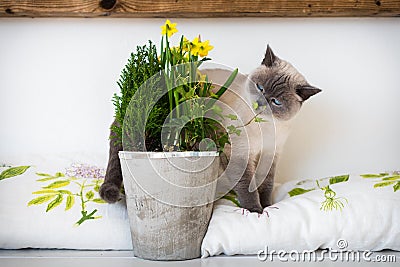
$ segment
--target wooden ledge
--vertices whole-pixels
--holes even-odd
[[[113,17],[153,17],[172,18],[183,17],[187,18],[223,17],[400,17],[400,0],[329,0],[322,1],[310,0],[306,1],[298,0],[219,0],[99,0],[0,0],[0,17],[100,17],[104,16]]]

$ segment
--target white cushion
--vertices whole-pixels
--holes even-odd
[[[110,249],[123,250],[132,249],[128,218],[124,201],[111,205],[100,203],[96,185],[102,183],[103,179],[105,162],[106,157],[102,155],[96,156],[83,153],[72,154],[19,156],[14,158],[2,159],[3,165],[22,166],[30,166],[22,175],[0,180],[0,248],[10,249],[29,248],[55,248],[78,249]],[[96,218],[83,221],[80,225],[75,224],[83,217],[81,200],[80,196],[72,195],[69,199],[67,191],[62,191],[62,200],[56,201],[57,195],[42,190],[66,190],[79,195],[81,187],[77,183],[86,185],[83,191],[84,202],[91,198],[85,205],[86,216],[96,210],[92,217]],[[38,198],[47,195],[51,198],[44,203],[27,205],[35,199],[40,203]],[[64,175],[53,179],[45,174],[55,175],[58,171]],[[46,212],[51,202],[58,205]],[[66,210],[68,199],[70,207],[73,198],[74,203],[70,209]],[[2,167],[0,173],[10,168]],[[77,179],[68,177],[68,175],[77,176]],[[32,194],[38,191],[45,192],[41,193]],[[62,182],[51,186],[55,182]],[[63,182],[68,185],[61,186]],[[44,178],[45,181],[37,181]],[[80,163],[85,165],[76,165]]]
[[[238,254],[257,254],[260,250],[291,251],[315,250],[321,248],[379,251],[385,249],[400,250],[400,211],[399,207],[400,199],[400,190],[394,191],[400,187],[400,177],[397,173],[375,178],[364,178],[358,175],[351,175],[347,181],[335,183],[335,179],[322,179],[317,182],[312,180],[288,182],[276,188],[274,192],[274,204],[264,209],[264,213],[260,215],[237,207],[227,200],[221,200],[216,204],[208,230],[202,244],[202,256],[206,257],[221,254],[231,255]],[[316,189],[296,196],[290,197],[288,193],[300,192],[312,188]],[[326,197],[333,197],[336,204],[328,206]],[[335,193],[327,192],[325,198],[325,189],[319,189],[328,185]]]

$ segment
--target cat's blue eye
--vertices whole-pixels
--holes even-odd
[[[272,98],[271,101],[274,105],[279,106],[283,105],[282,104],[278,99],[274,98]]]
[[[257,83],[256,85],[258,89],[262,92],[264,89],[264,87],[260,84]]]

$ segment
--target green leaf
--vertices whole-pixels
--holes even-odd
[[[54,175],[57,177],[65,177],[65,175],[63,173],[59,172],[58,172]]]
[[[231,74],[228,78],[224,84],[216,93],[216,94],[218,98],[222,96],[231,84],[232,84],[238,73],[238,69],[236,68]]]
[[[310,179],[305,179],[307,180],[303,180],[296,183],[296,185],[301,185],[308,182],[313,181]]]
[[[103,199],[97,198],[90,201],[101,204],[108,203],[103,200]]]
[[[36,175],[41,176],[48,177],[52,176],[52,175],[44,173],[36,173]]]
[[[93,191],[88,191],[86,194],[86,198],[89,200],[93,199],[94,198],[94,194]]]
[[[345,182],[349,180],[349,175],[343,175],[339,176],[332,177],[329,179],[329,183],[330,185],[338,183]]]
[[[378,178],[383,177],[389,175],[388,173],[382,173],[378,174],[361,174],[360,176],[364,178]]]
[[[71,209],[75,202],[75,200],[74,196],[70,195],[67,196],[65,211],[69,210],[70,209]]]
[[[68,190],[58,190],[59,193],[64,194],[72,195],[72,192]]]
[[[292,189],[292,190],[288,192],[289,196],[291,197],[299,195],[315,190],[315,188],[307,189],[299,188],[296,188]]]
[[[259,123],[262,122],[267,122],[267,120],[263,120],[265,119],[259,117],[255,117],[254,120],[254,121]]]
[[[232,114],[228,114],[227,117],[232,120],[237,120],[238,118],[236,115]]]
[[[58,192],[54,190],[48,189],[44,189],[46,190],[41,190],[33,192],[32,194],[57,194]]]
[[[54,197],[54,194],[49,194],[51,195],[44,195],[31,200],[28,204],[28,206],[35,205],[43,204],[43,203],[47,202]]]
[[[81,224],[87,220],[98,219],[96,218],[101,218],[101,216],[93,216],[97,211],[97,209],[94,210],[89,214],[88,215],[86,211],[81,211],[82,215],[82,218],[74,224],[77,226],[81,225]]]
[[[374,185],[374,188],[383,187],[388,186],[395,183],[397,181],[388,181],[384,182],[381,182]]]
[[[230,125],[226,128],[228,129],[228,133],[232,133],[236,131],[236,127],[234,125]]]
[[[234,196],[228,195],[223,196],[222,198],[230,201],[234,203],[237,207],[241,207],[239,202]]]
[[[394,175],[392,176],[383,178],[382,180],[387,181],[399,180],[400,179],[400,175]]]
[[[100,185],[98,184],[97,183],[94,187],[94,191],[97,192],[99,192],[100,188]]]
[[[27,169],[31,167],[29,166],[18,166],[16,167],[12,167],[3,171],[0,175],[0,180],[2,180],[8,178],[14,177],[20,175],[21,175],[26,172]]]
[[[223,110],[222,109],[220,106],[216,105],[213,105],[215,106],[212,106],[212,110],[217,114],[221,114]]]
[[[400,189],[400,182],[398,182],[393,186],[394,192],[395,192]]]
[[[35,180],[41,182],[52,180],[59,178],[57,177],[52,176],[48,177]]]
[[[46,189],[51,189],[58,188],[66,186],[70,184],[70,181],[68,180],[60,180],[62,181],[58,181],[54,182],[51,184],[45,187],[42,188]]]
[[[324,177],[326,178],[321,178],[316,181],[318,181],[322,182],[326,180],[329,180],[331,178],[329,177]]]
[[[48,204],[46,211],[47,212],[53,209],[61,204],[63,200],[63,198],[62,194],[58,194],[54,200]]]
[[[252,106],[254,110],[258,109],[259,106],[258,101],[257,103],[256,101],[252,103]]]
[[[228,127],[227,125],[228,134],[236,134],[236,135],[240,136],[241,130],[236,128],[234,125],[229,125]]]

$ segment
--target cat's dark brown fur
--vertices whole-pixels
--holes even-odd
[[[109,203],[114,203],[119,200],[121,196],[120,194],[122,182],[122,174],[120,162],[118,152],[123,150],[122,144],[115,141],[116,134],[111,130],[110,135],[109,158],[104,182],[100,188],[99,192],[102,199]],[[117,121],[113,121],[113,125],[117,125]]]

